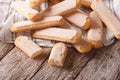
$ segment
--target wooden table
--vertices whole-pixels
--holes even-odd
[[[31,59],[27,56],[20,50],[12,44],[8,44],[1,42],[0,43],[0,80],[120,80],[120,41],[116,41],[115,43],[107,47],[104,47],[99,49],[95,49],[90,52],[89,53],[84,55],[77,52],[75,49],[71,48],[69,49],[69,53],[66,60],[64,67],[60,68],[58,67],[54,67],[47,64],[47,61],[49,56],[50,48],[46,48],[46,50],[43,55],[39,56],[34,59]],[[11,2],[12,0],[5,0]],[[5,1],[4,0],[0,0],[3,1]]]
[[[46,52],[44,53],[45,54],[37,57],[38,58],[32,59],[28,58],[24,53],[12,44],[7,44],[0,42],[0,80],[76,80],[74,79],[79,80],[120,80],[120,41],[116,41],[113,45],[99,49],[93,50],[87,54],[85,55],[83,55],[79,53],[74,49],[70,48],[69,50],[69,54],[65,63],[64,67],[60,68],[58,67],[54,67],[47,64],[47,62],[49,55],[50,49],[46,49]]]

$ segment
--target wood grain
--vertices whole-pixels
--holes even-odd
[[[13,49],[14,45],[13,44],[9,44],[3,43],[0,41],[0,61],[6,54],[7,56],[8,51],[9,52]]]
[[[49,49],[44,49],[44,53],[43,54],[39,56],[34,59],[32,59],[28,58],[28,56],[20,50],[19,49],[15,47],[10,53],[7,53],[9,54],[5,56],[0,62],[0,80],[23,80],[34,75],[37,71],[42,65],[48,56],[50,49],[48,48]]]
[[[42,80],[76,80],[74,79],[80,80],[119,80],[120,70],[119,71],[120,67],[120,65],[119,58],[120,60],[119,56],[120,57],[118,49],[120,49],[120,47],[117,45],[120,45],[120,42],[116,42],[118,43],[112,45],[108,47],[106,47],[92,51],[92,52],[88,54],[90,55],[81,55],[74,50],[72,51],[71,49],[68,57],[68,58],[64,67],[62,68],[53,67],[48,65],[47,64],[47,60],[46,63],[36,74],[32,79],[33,80],[39,80],[37,79]],[[112,61],[109,59],[111,57],[111,53],[113,55],[114,53],[114,58],[118,59],[115,63],[115,61],[110,62]],[[118,53],[114,52],[114,48],[117,49]],[[100,74],[104,75],[104,79],[103,78]],[[115,53],[117,54],[115,57]],[[115,64],[111,63],[114,62]],[[104,66],[107,65],[107,67]],[[111,76],[108,75],[112,74],[111,75]],[[107,63],[105,62],[108,61]],[[112,73],[113,71],[113,75]],[[98,70],[100,71],[97,71]]]
[[[94,53],[95,55],[94,51],[87,55],[83,55],[79,53],[74,49],[70,48],[72,49],[69,49],[69,51],[66,62],[65,63],[64,67],[60,68],[62,67],[57,67],[48,65],[47,62],[48,61],[46,61],[44,66],[35,74],[36,75],[32,77],[31,80],[73,80],[79,72],[79,71],[83,70],[82,69],[93,56]]]
[[[120,48],[119,44],[120,46],[120,41],[118,42],[113,46],[108,47],[101,49],[100,49],[96,51],[97,53],[97,55],[90,61],[89,62],[80,73],[76,79],[77,80],[120,80]],[[107,49],[109,50],[106,50]]]
[[[71,49],[69,50],[69,54],[65,63],[64,67],[60,68],[60,67],[51,66],[47,64],[47,60],[50,49],[46,50],[45,54],[34,59],[31,59],[27,57],[24,53],[17,48],[16,47],[1,60],[0,65],[0,78],[3,80],[24,80],[22,79],[29,80],[75,80],[73,79],[82,80],[103,80],[119,80],[120,70],[119,71],[120,67],[120,52],[119,54],[120,49],[119,44],[120,46],[120,42],[118,42],[113,45],[101,49],[95,50],[90,53],[86,55],[83,55],[77,52],[75,51],[77,50]]]

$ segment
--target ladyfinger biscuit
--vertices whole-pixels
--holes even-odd
[[[97,1],[93,1],[91,5],[92,8],[97,14],[100,18],[106,25],[111,31],[113,33],[117,39],[120,39],[120,22],[117,18],[112,11],[111,12],[109,8],[107,8],[107,7],[103,2],[102,0],[95,0]]]
[[[55,66],[60,66],[61,68],[64,64],[68,51],[68,50],[67,46],[63,43],[59,42],[61,43],[57,43],[54,45],[50,54],[50,56],[48,60],[48,64]]]
[[[71,12],[75,10],[80,7],[80,4],[81,0],[66,0],[64,1],[63,1],[59,3],[49,7],[46,9],[40,12],[42,16],[43,15],[46,16],[50,16],[61,15],[61,16]]]
[[[67,19],[71,24],[73,24],[78,27],[85,30],[89,28],[91,23],[91,22],[90,18],[86,15],[77,10],[64,16],[66,20]]]
[[[82,37],[82,38],[78,43],[72,44],[75,49],[79,52],[83,54],[89,52],[92,48],[91,44],[85,39]]]
[[[38,11],[29,7],[24,1],[15,1],[11,3],[11,7],[24,16],[29,20],[34,21],[39,20],[41,17]]]
[[[101,21],[98,17],[94,11],[89,14],[91,15],[89,15],[92,21],[92,23],[90,29],[88,31],[87,38],[89,42],[90,44],[91,42],[91,44],[94,48],[98,48],[102,46],[104,35],[103,30],[103,26]]]
[[[87,36],[85,36],[85,32],[83,32],[80,28],[74,27],[66,21],[65,21],[64,25],[60,26],[66,29],[69,29],[77,31],[81,33],[82,35],[82,37],[80,41],[76,43],[74,43],[72,44],[75,49],[79,52],[81,53],[85,53],[89,52],[92,48],[91,44],[89,43],[85,37]]]
[[[38,9],[37,10],[39,9],[41,4],[46,1],[44,0],[26,0],[26,2],[28,5],[30,7],[34,9]]]
[[[64,0],[48,0],[48,6],[51,6],[56,4]]]
[[[37,38],[51,40],[59,41],[71,43],[75,43],[79,41],[81,38],[81,34],[76,31],[72,30],[65,29],[59,28],[45,28],[47,29],[43,29],[34,31],[33,30],[32,37]]]
[[[21,36],[17,37],[15,41],[15,45],[28,55],[30,58],[33,58],[41,54],[43,50],[41,47],[40,47],[30,39],[28,37],[24,36]]]
[[[45,28],[55,26],[59,26],[63,24],[64,24],[64,19],[60,16],[52,16],[50,17],[46,17],[41,20],[36,22],[28,21],[24,21],[18,22],[12,25],[11,30],[13,32],[19,32],[31,30]]]
[[[82,0],[81,3],[81,5],[86,7],[90,8],[91,4],[93,0]]]

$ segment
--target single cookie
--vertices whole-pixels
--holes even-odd
[[[23,21],[15,23],[12,25],[11,30],[13,32],[19,32],[31,30],[45,28],[55,26],[59,26],[63,24],[64,24],[64,19],[60,16],[53,16],[51,17],[46,17],[41,20],[36,22],[28,21]]]
[[[92,2],[91,7],[96,13],[99,17],[111,31],[115,36],[117,39],[120,39],[120,22],[111,10],[108,8],[107,7],[102,0],[96,0]]]
[[[78,27],[85,30],[89,28],[91,24],[91,20],[90,20],[89,16],[86,15],[82,13],[78,10],[75,11],[64,16],[66,20],[67,19],[71,24],[73,24]]]
[[[98,17],[95,12],[91,12],[90,15],[89,15],[92,21],[92,23],[90,29],[88,31],[87,38],[89,42],[90,42],[94,49],[95,48],[100,48],[102,45],[104,38],[103,40],[104,36],[104,33],[103,26],[101,21]]]
[[[20,36],[18,37],[17,37],[15,41],[15,45],[28,55],[30,58],[33,58],[41,54],[43,50],[41,47],[40,47],[29,38],[25,36]]]
[[[88,52],[91,51],[92,47],[91,45],[86,39],[82,38],[78,43],[72,44],[75,49],[79,52],[83,54]]]
[[[47,29],[43,29],[34,31],[33,30],[32,37],[37,38],[51,40],[59,41],[71,43],[75,43],[79,41],[81,38],[81,34],[76,31],[72,30],[65,29],[59,28],[45,28]]]
[[[49,59],[48,60],[48,64],[55,66],[60,66],[61,68],[64,64],[68,51],[68,50],[67,46],[63,43],[56,43],[53,47],[51,52],[50,55]]]
[[[37,20],[41,19],[42,16],[41,16],[37,10],[31,8],[23,1],[15,1],[11,3],[11,7],[24,16],[29,20],[33,21],[37,21]]]
[[[69,13],[72,12],[80,7],[80,4],[81,0],[64,0],[66,1],[59,2],[59,3],[49,7],[46,9],[40,12],[41,14],[42,15],[47,16],[51,16],[60,15],[61,16]]]

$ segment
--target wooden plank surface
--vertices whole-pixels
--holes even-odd
[[[3,43],[0,41],[0,60],[5,56],[6,56],[8,52],[9,52],[13,49],[14,45],[13,44],[9,44]]]
[[[39,80],[37,79],[42,80],[76,80],[74,79],[81,80],[120,80],[120,61],[119,63],[120,59],[120,46],[119,48],[120,42],[117,42],[117,43],[108,47],[103,48],[101,49],[95,50],[89,53],[89,55],[81,55],[74,50],[73,51],[72,53],[71,49],[69,55],[70,56],[72,57],[69,57],[68,58],[66,62],[65,67],[61,68],[63,69],[59,68],[59,69],[55,67],[48,66],[47,64],[42,67],[39,71],[32,79],[33,80]],[[101,74],[102,76],[99,75]],[[73,54],[74,53],[76,54]],[[67,67],[68,66],[70,67]]]
[[[7,53],[9,54],[5,56],[0,62],[0,79],[3,80],[22,80],[26,79],[26,78],[34,75],[44,62],[48,56],[50,50],[49,48],[44,50],[44,53],[40,56],[36,57],[38,58],[32,59],[28,58],[28,56],[20,50],[19,49],[15,47],[10,53]]]
[[[72,80],[70,79],[74,80],[76,77],[76,76],[84,67],[92,58],[95,53],[94,52],[93,50],[91,53],[92,54],[84,55],[83,55],[79,53],[73,49],[71,49],[73,48],[69,49],[69,53],[67,57],[67,59],[65,63],[64,67],[60,68],[61,67],[50,66],[46,63],[48,62],[46,61],[44,66],[35,74],[36,75],[32,77],[31,80],[64,80],[62,79],[67,80]]]
[[[0,76],[1,80],[39,80],[75,80],[73,79],[82,80],[119,80],[120,78],[120,61],[120,49],[119,44],[120,46],[120,41],[112,45],[111,46],[96,50],[94,50],[88,54],[87,55],[83,55],[79,53],[75,50],[74,49],[70,49],[69,54],[65,63],[64,67],[60,68],[48,65],[47,62],[48,57],[50,50],[48,48],[44,54],[34,59],[31,59],[26,56],[22,51],[15,47],[12,51],[5,56],[0,62]]]
[[[118,42],[113,46],[107,47],[105,47],[110,49],[106,50],[105,49],[104,47],[103,50],[100,49],[96,51],[97,53],[93,59],[92,58],[90,62],[89,60],[89,62],[80,73],[76,79],[77,80],[120,80],[120,41]]]

